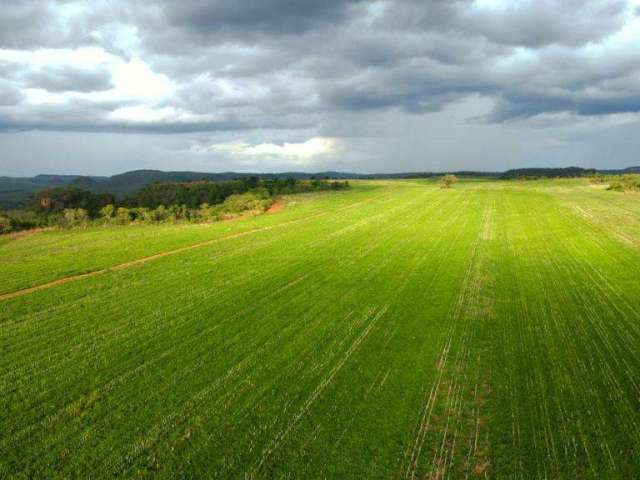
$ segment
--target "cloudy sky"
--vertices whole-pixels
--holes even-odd
[[[0,12],[0,175],[30,175],[40,173],[112,174],[140,168],[209,171],[336,170],[366,172],[476,170],[500,170],[520,166],[580,166],[621,167],[640,164],[640,0],[474,0],[393,0],[371,1],[307,0],[127,0],[79,1],[3,0]]]

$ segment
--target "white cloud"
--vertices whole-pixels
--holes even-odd
[[[33,51],[9,49],[0,49],[0,61],[5,61],[22,74],[14,76],[13,80],[18,88],[30,72],[37,72],[50,67],[72,67],[87,72],[105,70],[110,77],[113,85],[110,89],[82,92],[66,91],[54,92],[39,88],[22,88],[30,105],[64,105],[73,100],[81,100],[91,102],[125,102],[138,104],[136,108],[128,107],[112,111],[107,117],[135,121],[139,118],[146,122],[151,115],[140,115],[140,109],[150,109],[172,97],[177,89],[175,83],[165,75],[154,72],[148,64],[139,58],[133,58],[128,61],[101,48],[89,47],[74,49],[42,49]],[[133,115],[126,119],[125,114],[130,111]],[[158,120],[163,120],[164,116],[156,115]]]
[[[55,105],[61,106],[67,103],[63,95],[49,92],[47,90],[36,88],[29,88],[22,91],[25,96],[27,104],[35,106],[46,105],[56,106]]]
[[[221,120],[214,115],[200,115],[194,114],[186,110],[171,106],[159,107],[155,107],[147,105],[134,105],[132,106],[120,107],[108,113],[106,118],[109,120],[126,122],[138,124],[166,123],[170,122],[176,124],[194,122],[213,122]]]
[[[286,142],[281,144],[267,143],[261,143],[253,145],[243,141],[202,145],[195,145],[190,150],[201,153],[214,151],[227,153],[236,156],[255,157],[278,158],[294,163],[306,164],[311,162],[316,157],[334,154],[339,151],[339,143],[335,138],[327,137],[314,137],[304,142],[298,143],[292,143]]]
[[[66,65],[87,68],[98,66],[105,63],[113,62],[116,57],[100,48],[90,47],[70,49],[69,48],[55,49],[22,50],[18,49],[0,49],[0,60],[16,63],[24,67],[37,68],[49,65]]]
[[[46,8],[18,1],[0,10],[0,144],[6,147],[9,137],[22,138],[24,149],[33,151],[32,166],[51,148],[35,151],[34,138],[49,146],[53,134],[26,135],[25,130],[56,131],[78,150],[71,155],[60,155],[60,172],[84,168],[87,158],[107,158],[103,151],[108,142],[84,142],[80,133],[99,132],[118,142],[118,170],[165,165],[174,158],[173,168],[276,170],[298,165],[315,169],[379,171],[467,168],[496,169],[515,165],[559,162],[581,164],[586,150],[578,145],[599,141],[612,152],[601,161],[619,165],[637,161],[637,153],[609,142],[621,139],[602,130],[631,132],[640,116],[640,0],[544,0],[405,1],[377,0],[370,2],[295,2],[281,15],[265,15],[281,9],[282,0],[260,0],[255,7],[212,2],[93,0],[85,1],[45,2]],[[26,155],[16,146],[1,161],[24,165]],[[114,131],[135,135],[142,148]],[[140,132],[156,134],[152,140],[141,140]],[[143,148],[150,164],[139,163]],[[549,146],[570,145],[551,152]],[[633,134],[627,143],[639,142]],[[158,145],[151,156],[149,145]]]
[[[165,75],[156,73],[144,62],[140,59],[135,58],[126,63],[117,62],[112,67],[112,76],[115,87],[115,91],[119,97],[141,99],[139,100],[160,101],[170,96],[174,93],[176,88],[174,83]]]

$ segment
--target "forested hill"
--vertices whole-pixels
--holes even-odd
[[[199,181],[221,181],[241,178],[256,177],[262,179],[291,178],[299,180],[314,178],[345,179],[370,178],[402,178],[420,176],[430,176],[435,175],[426,173],[414,174],[409,173],[393,174],[379,174],[371,175],[331,171],[313,173],[297,172],[262,173],[247,173],[229,172],[213,173],[182,171],[167,172],[156,170],[136,170],[108,177],[92,177],[73,175],[40,175],[33,177],[0,177],[0,208],[12,208],[22,206],[36,193],[46,188],[65,186],[70,186],[96,193],[111,193],[119,200],[134,195],[147,185],[154,183],[165,183]]]
[[[411,172],[368,174],[330,171],[312,173],[298,172],[263,173],[247,173],[229,172],[213,173],[182,171],[168,172],[156,170],[136,170],[108,177],[68,175],[38,175],[34,177],[0,177],[0,208],[8,208],[19,207],[29,200],[33,194],[45,188],[65,186],[70,186],[96,193],[111,193],[119,200],[136,194],[145,186],[157,182],[182,182],[202,180],[214,181],[236,179],[246,177],[257,177],[261,179],[287,178],[302,179],[319,178],[342,179],[366,179],[427,178],[440,175],[443,172]],[[587,176],[597,172],[607,174],[640,173],[640,167],[632,167],[621,170],[598,170],[569,167],[567,168],[528,168],[509,170],[505,172],[463,171],[448,172],[461,177],[488,177],[509,179],[524,177],[560,177]]]
[[[529,178],[570,178],[591,176],[597,174],[622,175],[629,174],[640,173],[640,167],[630,167],[623,169],[587,169],[579,167],[566,167],[562,168],[524,168],[507,170],[497,177],[504,179]]]
[[[0,208],[9,208],[21,206],[34,194],[46,188],[62,187],[69,185],[80,177],[76,175],[39,175],[32,177],[12,177],[0,176]],[[84,177],[89,181],[101,182],[109,180],[108,177]]]
[[[308,179],[312,176],[345,179],[357,178],[355,174],[344,174],[337,172],[325,172],[314,174],[297,172],[269,173],[258,174],[230,172],[214,173],[192,172],[167,172],[156,170],[136,170],[108,177],[92,177],[73,175],[40,175],[33,177],[0,177],[0,208],[9,208],[21,206],[30,199],[32,195],[46,188],[65,186],[70,186],[96,193],[109,193],[120,199],[134,195],[147,185],[158,182],[166,183],[196,181],[200,180],[211,181],[229,180],[238,178],[255,176],[263,179],[278,178]]]

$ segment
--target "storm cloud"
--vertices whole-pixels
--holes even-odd
[[[207,1],[70,1],[9,0],[0,12],[0,141],[12,146],[0,158],[0,174],[30,174],[41,170],[38,157],[56,135],[78,146],[58,164],[60,173],[87,167],[86,158],[101,159],[87,173],[111,173],[143,166],[136,146],[153,142],[158,165],[164,168],[217,170],[226,169],[328,168],[367,171],[474,169],[499,169],[529,163],[590,165],[596,160],[585,154],[585,145],[608,152],[601,165],[622,166],[635,162],[628,140],[618,151],[611,143],[640,121],[640,25],[637,1],[467,0],[300,1],[288,0]],[[101,142],[83,142],[84,137],[121,138],[122,149],[111,163],[96,151]],[[314,148],[320,145],[337,145],[341,148]]]

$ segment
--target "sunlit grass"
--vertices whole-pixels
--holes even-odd
[[[5,293],[198,243],[219,240],[193,249],[0,302],[0,477],[46,478],[50,477],[387,478],[633,478],[640,474],[640,203],[637,197],[591,189],[582,181],[503,182],[461,181],[445,191],[432,180],[356,183],[352,191],[289,197],[287,207],[276,214],[204,226],[117,227],[79,231],[42,232],[0,243],[0,291]]]

